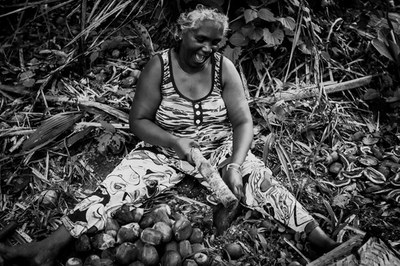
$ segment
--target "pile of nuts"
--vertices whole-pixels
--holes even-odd
[[[321,179],[320,182],[325,183],[334,187],[344,187],[353,183],[357,183],[357,189],[364,192],[368,195],[382,196],[383,199],[395,202],[400,203],[400,140],[398,137],[389,135],[377,136],[370,134],[365,134],[362,132],[358,132],[351,136],[351,141],[340,141],[330,150],[320,149],[325,154],[317,160],[316,169],[309,169],[318,176],[326,177],[328,173],[334,178],[333,182]]]
[[[144,265],[148,266],[163,265],[174,266],[172,265],[199,266],[215,265],[212,254],[207,250],[203,244],[204,240],[203,232],[200,228],[193,226],[189,219],[185,215],[178,213],[172,213],[170,207],[166,204],[162,204],[154,207],[149,211],[145,213],[144,209],[125,205],[116,211],[112,218],[108,219],[104,231],[97,233],[91,237],[86,234],[77,239],[75,245],[75,249],[78,255],[68,259],[65,266],[97,266],[122,265],[137,266]],[[232,242],[227,249],[231,258],[239,258],[243,253],[242,247],[236,247]],[[92,253],[97,250],[97,254]]]

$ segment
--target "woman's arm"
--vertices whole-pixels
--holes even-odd
[[[137,137],[146,142],[153,145],[173,148],[181,159],[187,159],[190,151],[190,148],[197,145],[194,141],[186,139],[179,138],[166,131],[154,123],[157,110],[161,102],[161,97],[162,67],[160,59],[155,55],[147,64],[143,70],[138,81],[135,94],[129,115],[130,129]]]
[[[238,72],[232,62],[226,58],[223,58],[222,76],[223,78],[223,97],[227,108],[228,114],[233,130],[233,148],[231,160],[231,163],[236,163],[240,165],[242,164],[250,148],[253,138],[253,123],[251,113],[244,92],[241,79]]]
[[[244,92],[241,80],[239,74],[231,61],[225,58],[223,58],[222,70],[223,96],[227,109],[229,118],[232,125],[233,133],[233,146],[232,155],[228,162],[233,165],[228,169],[227,167],[223,169],[222,176],[224,180],[235,195],[239,200],[243,195],[243,184],[240,166],[245,159],[250,148],[253,138],[253,124],[251,115],[247,101]]]

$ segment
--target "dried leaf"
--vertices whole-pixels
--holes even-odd
[[[22,147],[22,151],[28,151],[32,149],[36,150],[46,145],[73,126],[83,115],[81,112],[69,112],[67,113],[60,113],[53,116],[43,122],[41,126],[38,127],[32,135],[30,135],[29,139],[25,140]]]
[[[136,29],[139,33],[142,40],[144,44],[147,48],[151,54],[154,53],[154,49],[152,41],[150,36],[146,28],[141,24],[137,22],[135,22],[133,23]]]

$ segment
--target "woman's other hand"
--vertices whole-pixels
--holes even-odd
[[[199,144],[193,140],[192,139],[182,138],[177,138],[172,146],[178,156],[181,160],[186,160],[190,163],[193,164],[193,162],[189,159],[191,158],[190,153],[191,149],[194,148],[199,148]]]
[[[244,194],[243,187],[242,174],[238,165],[233,165],[229,167],[228,168],[229,163],[224,169],[222,176],[223,179],[227,185],[233,193],[239,200],[240,201]]]

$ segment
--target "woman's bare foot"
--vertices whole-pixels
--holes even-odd
[[[55,261],[61,250],[64,247],[72,240],[72,237],[63,225],[60,228],[47,238],[39,242],[35,242],[21,245],[17,246],[7,246],[0,243],[0,266],[4,266],[4,262],[10,261],[11,262],[24,262],[24,265],[41,266],[49,266],[54,265]]]
[[[317,226],[309,233],[308,238],[309,242],[318,249],[317,251],[322,254],[328,252],[336,247],[340,245],[341,244],[337,242],[332,239],[318,226]]]

